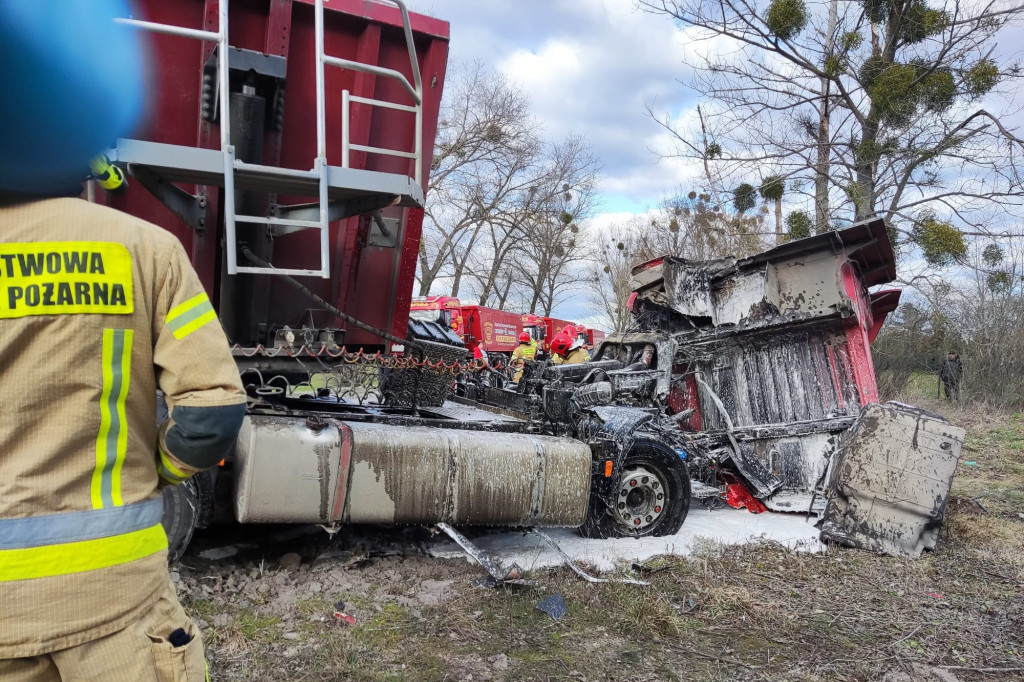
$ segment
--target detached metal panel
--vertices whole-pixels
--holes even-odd
[[[868,406],[856,424],[846,435],[832,469],[829,497],[822,526],[822,537],[843,544],[889,554],[919,557],[923,549],[935,548],[952,481],[965,437],[965,430],[950,424],[937,415],[896,403]]]

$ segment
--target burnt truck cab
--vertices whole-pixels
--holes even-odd
[[[675,421],[675,428],[701,447],[712,460],[730,462],[750,491],[770,509],[781,511],[808,511],[843,433],[849,429],[866,406],[879,401],[870,345],[886,316],[899,303],[898,289],[871,293],[870,288],[893,281],[896,261],[883,220],[877,219],[778,246],[751,257],[700,262],[666,256],[633,268],[631,306],[638,333],[609,336],[594,357],[634,357],[642,345],[653,344],[657,351],[652,365],[659,373],[653,398]]]

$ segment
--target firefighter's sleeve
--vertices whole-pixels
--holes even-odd
[[[159,387],[165,394],[170,418],[159,427],[157,448],[158,468],[161,478],[168,483],[180,483],[193,474],[216,464],[228,454],[234,445],[245,411],[245,394],[224,332],[208,297],[180,244],[175,240],[170,253],[165,275],[157,293],[153,319],[154,359]]]

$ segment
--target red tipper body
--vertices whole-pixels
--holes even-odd
[[[314,0],[230,0],[228,25],[231,60],[232,97],[250,77],[259,89],[272,78],[275,86],[266,89],[266,110],[253,119],[266,123],[254,133],[233,122],[230,130],[237,155],[267,166],[309,171],[317,155]],[[333,319],[276,276],[254,275],[246,293],[225,294],[223,191],[212,178],[209,185],[179,184],[187,193],[203,197],[204,225],[195,230],[135,182],[124,196],[100,198],[114,207],[168,229],[183,243],[233,341],[246,345],[266,341],[267,329],[308,325],[345,328],[343,342],[348,346],[381,346],[381,338]],[[390,206],[381,211],[390,233],[382,237],[369,213],[333,220],[329,232],[330,278],[302,277],[301,282],[335,307],[365,323],[404,338],[423,220],[423,208]],[[148,120],[132,139],[219,151],[219,122],[203,114],[204,92],[209,96],[218,82],[204,70],[216,64],[216,43],[148,32]],[[324,9],[324,48],[327,55],[400,72],[411,80],[411,62],[398,7],[362,0],[331,0]],[[449,23],[412,13],[411,24],[423,86],[421,187],[427,187],[448,55]],[[325,69],[326,153],[328,166],[342,166],[342,92],[409,106],[412,99],[397,80],[331,65]],[[414,115],[405,110],[351,103],[350,144],[411,151],[415,143]],[[135,19],[207,31],[218,31],[218,0],[137,0],[133,5]],[[315,261],[320,249],[319,229],[305,229],[273,237],[272,262],[276,268],[302,268]],[[349,169],[413,176],[414,163],[408,158],[352,150]],[[316,197],[275,194],[272,184],[257,201],[286,205],[314,201]],[[236,213],[267,215],[267,203],[254,208],[240,205]],[[234,325],[235,310],[244,310],[247,317]],[[232,120],[245,107],[231,102]]]
[[[883,220],[875,219],[789,243],[746,258],[700,262],[665,256],[633,268],[634,313],[649,314],[671,310],[676,348],[672,354],[672,381],[666,401],[680,417],[680,429],[700,434],[707,445],[735,450],[735,461],[744,460],[750,492],[773,510],[806,509],[839,438],[855,422],[865,406],[880,401],[870,347],[887,314],[898,306],[900,291],[870,289],[895,280],[895,260]]]

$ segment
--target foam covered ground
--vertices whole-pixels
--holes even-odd
[[[813,516],[809,522],[804,514],[766,512],[754,515],[745,510],[721,508],[710,511],[694,505],[680,531],[673,536],[598,540],[580,537],[572,528],[552,528],[545,531],[570,557],[602,571],[610,571],[622,563],[642,562],[659,555],[689,556],[700,543],[712,542],[723,545],[738,545],[764,541],[774,541],[793,549],[816,552],[823,548]],[[473,538],[474,543],[503,564],[516,563],[527,570],[557,566],[563,563],[557,553],[539,536],[518,530],[495,530]],[[429,555],[440,558],[469,557],[452,541],[443,537],[428,546]]]

